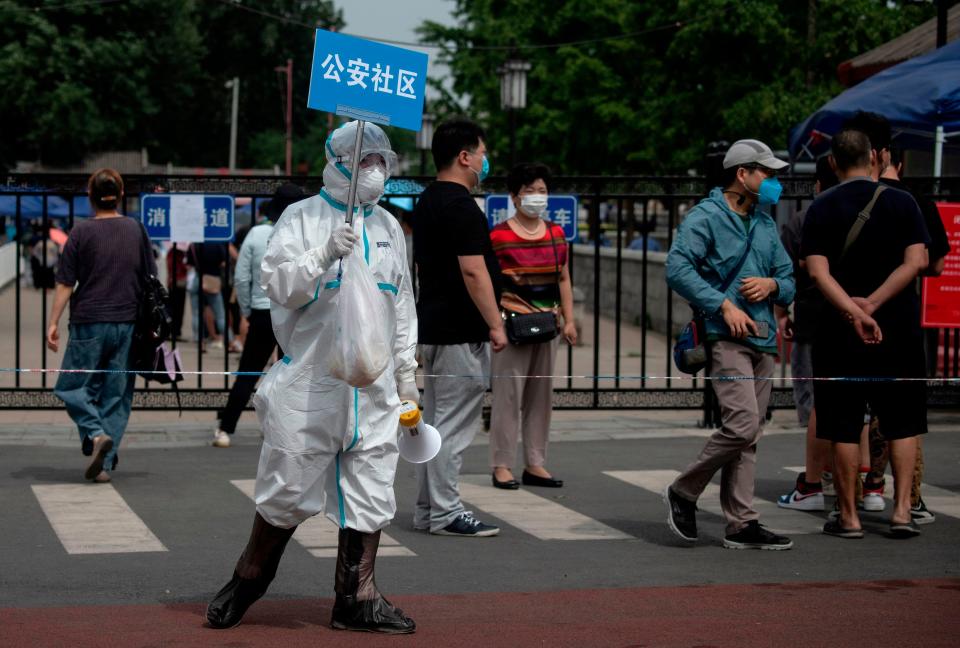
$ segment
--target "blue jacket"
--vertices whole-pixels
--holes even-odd
[[[751,250],[738,275],[724,294],[720,290],[728,274],[733,271],[745,248],[748,234],[741,216],[729,208],[721,190],[718,186],[688,213],[678,228],[666,262],[667,284],[698,310],[705,313],[707,340],[732,339],[720,310],[723,300],[728,299],[756,322],[768,322],[768,336],[764,339],[750,337],[745,340],[748,345],[765,352],[776,353],[776,325],[772,303],[787,307],[793,301],[795,293],[792,261],[782,245],[775,221],[765,212],[756,208],[748,224],[754,231]],[[772,277],[777,281],[778,291],[765,302],[750,303],[739,294],[741,279],[749,277]]]

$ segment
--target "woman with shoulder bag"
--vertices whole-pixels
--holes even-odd
[[[56,293],[47,333],[47,347],[56,354],[60,343],[59,323],[66,305],[70,303],[69,334],[62,366],[54,391],[78,429],[84,454],[91,456],[84,477],[98,483],[109,482],[130,413],[136,373],[128,371],[135,324],[142,293],[142,274],[156,275],[155,259],[145,253],[145,233],[139,222],[118,212],[118,207],[123,204],[123,180],[113,169],[100,169],[91,176],[88,185],[89,199],[95,211],[95,217],[78,222],[70,232],[56,276]]]
[[[511,169],[507,182],[516,214],[491,230],[492,246],[502,269],[503,289],[500,305],[510,343],[502,352],[493,355],[491,365],[493,398],[490,441],[492,479],[494,487],[512,490],[521,486],[511,473],[516,459],[517,441],[522,429],[525,467],[521,479],[525,486],[561,487],[563,483],[544,468],[552,407],[552,378],[560,333],[571,344],[577,344],[577,333],[573,317],[573,302],[568,247],[561,228],[540,217],[546,212],[550,170],[542,164],[521,164]]]

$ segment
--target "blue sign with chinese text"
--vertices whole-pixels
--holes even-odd
[[[228,195],[194,194],[141,194],[141,219],[151,240],[169,240],[177,242],[226,242],[234,239],[234,198]]]
[[[423,53],[318,29],[316,35],[307,106],[311,108],[370,122],[417,131],[421,126],[427,74],[428,56]]]
[[[579,213],[577,196],[568,195],[557,195],[549,194],[547,208],[543,214],[543,218],[554,223],[563,229],[566,240],[570,242],[575,242],[578,235],[578,217]],[[485,204],[485,210],[489,226],[491,228],[513,216],[515,211],[513,204],[508,195],[502,194],[494,194],[486,197]]]

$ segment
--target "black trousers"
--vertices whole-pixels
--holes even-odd
[[[249,328],[239,364],[238,372],[258,372],[263,370],[275,348],[278,348],[271,324],[270,311],[253,309],[249,318]],[[236,425],[256,386],[259,376],[239,375],[236,379],[231,389],[226,407],[219,412],[220,429],[230,434],[234,433]]]
[[[182,337],[182,326],[185,308],[186,292],[185,287],[178,287],[175,285],[169,288],[169,309],[172,320],[173,336],[178,339]]]

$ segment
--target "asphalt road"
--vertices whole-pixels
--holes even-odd
[[[742,636],[730,630],[723,597],[744,609],[766,610],[763,616],[776,621],[785,638],[791,637],[790,622],[806,624],[809,605],[839,620],[862,617],[859,638],[891,639],[918,605],[938,620],[923,627],[927,635],[905,632],[904,639],[924,637],[923,645],[958,645],[960,637],[960,431],[951,423],[937,425],[925,439],[926,481],[946,510],[914,540],[898,541],[885,538],[886,515],[864,514],[865,540],[847,541],[816,534],[825,514],[773,511],[771,526],[796,528],[794,550],[783,552],[735,551],[722,549],[723,520],[708,509],[699,514],[701,540],[694,548],[681,545],[667,530],[661,495],[635,483],[662,479],[663,471],[682,469],[698,453],[703,440],[680,432],[642,439],[567,441],[550,446],[550,468],[567,482],[562,490],[526,488],[516,493],[490,489],[485,445],[468,449],[463,473],[477,475],[468,506],[482,519],[503,527],[500,537],[477,539],[436,537],[411,529],[415,485],[412,467],[401,462],[396,487],[399,512],[387,531],[406,555],[381,556],[376,569],[379,587],[419,621],[422,646],[459,627],[482,631],[492,619],[477,617],[481,609],[515,627],[517,640],[551,637],[550,645],[776,645],[773,635],[757,629]],[[202,606],[227,579],[245,543],[253,514],[253,503],[233,481],[254,479],[258,452],[252,434],[228,450],[199,447],[124,448],[112,488],[164,550],[71,554],[64,543],[74,519],[89,525],[81,509],[68,519],[45,511],[39,499],[45,485],[78,485],[93,495],[100,486],[81,484],[84,459],[76,448],[18,445],[0,449],[0,645],[84,645],[97,639],[97,619],[103,619],[109,632],[130,629],[116,645],[272,645],[297,645],[307,637],[353,642],[324,628],[333,586],[334,558],[313,556],[303,544],[291,541],[271,590],[242,627],[247,634],[202,633]],[[790,488],[795,474],[787,468],[802,463],[802,434],[782,430],[763,439],[759,453],[757,494],[768,506]],[[450,645],[522,645],[495,633],[485,641],[473,633]],[[566,524],[568,536],[599,530],[607,539],[544,539]],[[619,609],[630,600],[654,616],[634,617]],[[807,645],[831,645],[828,627],[810,636]],[[514,507],[509,497],[532,497],[533,508]],[[543,509],[557,513],[544,522],[530,512]],[[270,623],[286,616],[280,632],[271,636]],[[652,631],[653,643],[641,642],[645,622]],[[527,604],[544,613],[524,617]],[[96,531],[87,542],[96,552]],[[562,632],[564,619],[577,623]]]

